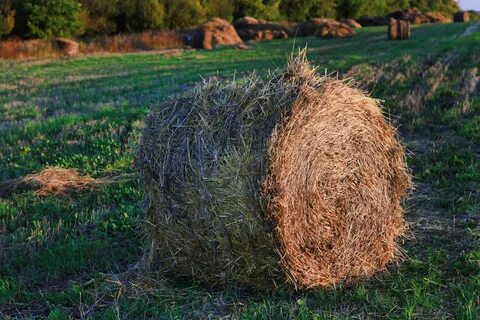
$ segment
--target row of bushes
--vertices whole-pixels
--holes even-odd
[[[0,37],[16,36],[22,38],[41,38],[101,35],[164,29],[183,29],[196,26],[207,18],[215,16],[230,20],[245,16],[252,16],[268,20],[304,21],[312,17],[357,18],[361,15],[383,16],[389,12],[414,7],[424,11],[437,11],[450,15],[459,10],[456,0],[0,0]]]

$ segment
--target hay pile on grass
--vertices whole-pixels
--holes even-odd
[[[56,167],[49,167],[39,172],[30,174],[0,183],[0,197],[7,197],[12,194],[34,189],[36,195],[40,196],[53,195],[61,195],[70,194],[75,192],[88,191],[96,189],[103,185],[126,178],[130,175],[122,175],[95,179],[85,175],[81,175],[77,169],[68,169]]]
[[[254,75],[227,83],[211,79],[196,86],[192,92],[162,104],[148,115],[137,161],[145,183],[147,230],[151,243],[148,265],[179,277],[215,285],[238,284],[256,288],[271,288],[288,282],[298,288],[306,288],[331,285],[345,279],[367,276],[382,269],[400,253],[397,242],[404,229],[403,211],[400,201],[411,184],[404,162],[404,152],[396,137],[395,131],[384,118],[378,102],[343,81],[318,75],[302,55],[290,61],[285,71],[271,73],[265,81]]]

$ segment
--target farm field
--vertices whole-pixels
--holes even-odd
[[[0,182],[12,179],[53,166],[78,169],[83,174],[98,178],[120,175],[124,177],[97,190],[62,196],[39,196],[28,190],[0,197],[0,318],[13,319],[144,319],[181,319],[204,318],[251,319],[479,319],[480,312],[480,23],[417,25],[410,41],[387,41],[385,27],[361,28],[352,38],[327,40],[303,38],[254,43],[246,50],[227,48],[212,51],[156,52],[91,56],[69,59],[30,61],[0,61]],[[308,45],[308,58],[323,73],[338,72],[338,78],[352,77],[373,96],[384,101],[384,111],[395,125],[409,153],[408,162],[414,176],[415,189],[406,203],[409,231],[403,245],[404,259],[372,278],[328,289],[297,292],[258,293],[245,290],[209,288],[191,283],[175,282],[156,274],[138,272],[146,241],[142,229],[142,188],[132,164],[143,121],[150,108],[173,95],[189,90],[200,78],[217,77],[229,79],[255,70],[260,75],[285,65],[287,56]]]

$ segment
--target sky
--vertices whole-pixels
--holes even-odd
[[[460,6],[463,10],[480,10],[480,0],[460,0],[459,2]]]

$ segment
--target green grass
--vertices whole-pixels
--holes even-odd
[[[466,94],[463,83],[465,70],[480,70],[480,28],[472,24],[441,24],[415,27],[410,41],[387,42],[385,27],[364,28],[349,39],[323,40],[311,38],[281,40],[254,44],[247,51],[228,48],[211,51],[187,51],[176,57],[149,53],[81,57],[76,59],[14,62],[0,61],[0,181],[14,178],[52,166],[79,168],[82,173],[97,177],[120,173],[134,173],[133,157],[144,118],[151,106],[188,89],[203,76],[236,77],[254,70],[260,74],[274,68],[281,68],[291,52],[308,44],[310,60],[317,64],[321,73],[337,71],[355,77],[361,86],[385,102],[385,109],[399,129],[402,138],[411,152],[408,161],[415,176],[416,189],[407,203],[407,217],[414,238],[405,240],[406,259],[371,278],[327,289],[312,290],[305,293],[282,292],[267,294],[231,289],[219,290],[161,278],[149,279],[152,275],[132,276],[145,248],[142,227],[142,192],[139,182],[135,179],[105,186],[99,191],[66,196],[38,197],[28,190],[0,200],[0,317],[64,319],[75,318],[107,319],[164,318],[182,319],[231,316],[241,319],[348,319],[354,318],[431,319],[479,319],[480,302],[480,92]],[[421,106],[417,113],[411,110],[415,103]],[[465,100],[469,108],[460,107]]]

